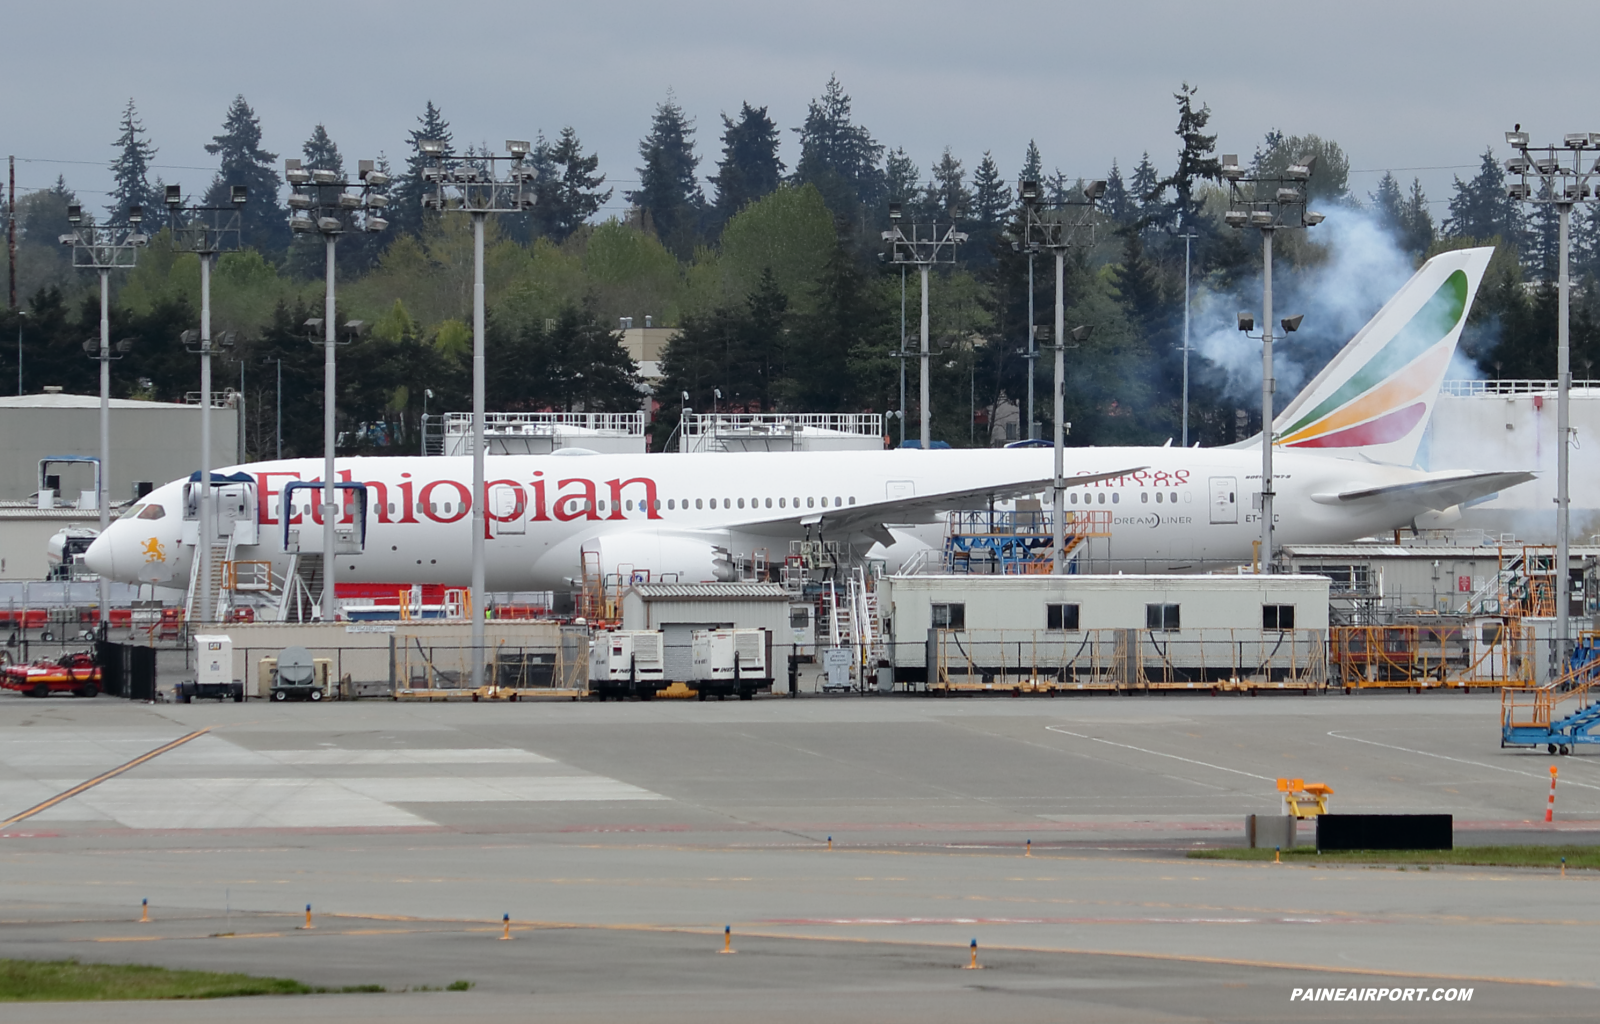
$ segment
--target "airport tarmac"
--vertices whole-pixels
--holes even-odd
[[[1600,760],[1499,749],[1495,696],[1419,695],[946,700],[850,697],[715,703],[135,705],[107,698],[0,698],[0,821],[180,738],[200,734],[0,832],[0,954],[246,970],[331,986],[383,984],[391,993],[117,1007],[126,1019],[405,1020],[413,1017],[685,1020],[962,1019],[1005,1013],[1102,1020],[1593,1019],[1591,938],[1600,923],[1600,872],[1467,869],[1326,868],[1186,859],[1192,847],[1241,845],[1243,815],[1280,813],[1279,775],[1330,783],[1334,811],[1454,813],[1458,842],[1600,842]],[[1304,988],[1473,989],[1472,1002],[1291,1003]],[[87,1021],[105,1016],[105,1006],[8,1006],[8,1020]],[[1561,768],[1555,825],[1542,823],[1551,763]],[[470,993],[393,992],[471,979]],[[960,972],[975,938],[984,971]],[[736,956],[719,956],[724,926],[731,926]],[[499,942],[502,914],[511,915],[514,942]],[[150,900],[153,923],[137,924],[141,898]],[[318,928],[298,931],[310,902]]]

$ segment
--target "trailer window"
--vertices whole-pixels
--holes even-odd
[[[1263,630],[1294,630],[1294,621],[1295,605],[1263,605]]]
[[[1176,604],[1153,603],[1146,605],[1147,617],[1147,629],[1156,630],[1180,630],[1180,606]]]
[[[950,603],[948,604],[933,604],[931,607],[933,628],[960,630],[965,628],[963,603]]]
[[[1047,630],[1075,631],[1079,629],[1079,604],[1046,604]]]

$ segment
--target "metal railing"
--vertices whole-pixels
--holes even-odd
[[[597,412],[490,412],[485,414],[485,434],[542,436],[557,433],[565,429],[578,429],[610,432],[628,436],[642,436],[647,428],[643,412],[615,413]],[[450,412],[443,415],[443,432],[446,437],[471,434],[472,418],[470,413]]]
[[[727,434],[754,434],[787,435],[807,430],[817,430],[879,438],[883,437],[883,415],[874,413],[716,413],[693,413],[683,417],[682,430],[687,437]]]
[[[1500,380],[1445,380],[1441,382],[1440,389],[1442,393],[1458,397],[1469,397],[1483,395],[1511,395],[1553,393],[1559,389],[1559,381],[1552,379],[1504,379]],[[1600,389],[1600,380],[1573,380],[1571,386],[1574,390],[1589,389]]]

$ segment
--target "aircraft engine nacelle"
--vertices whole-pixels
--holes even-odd
[[[726,534],[711,532],[688,532],[645,529],[596,537],[584,542],[585,559],[592,564],[592,552],[597,553],[602,573],[609,579],[619,574],[623,577],[622,582],[639,581],[695,583],[706,582],[730,582],[736,577],[729,551],[729,539]]]

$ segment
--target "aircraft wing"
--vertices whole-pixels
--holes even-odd
[[[1443,510],[1536,478],[1534,473],[1523,471],[1488,471],[1453,470],[1430,473],[1423,479],[1394,484],[1355,488],[1337,492],[1314,493],[1311,500],[1324,505],[1348,505],[1392,501],[1410,503],[1436,510]]]
[[[862,532],[871,534],[887,544],[891,541],[886,525],[934,522],[939,514],[953,509],[982,507],[992,500],[1005,500],[1042,493],[1051,488],[1054,478],[1046,477],[978,487],[970,487],[864,503],[848,507],[803,512],[784,517],[759,520],[735,527],[741,531],[762,534],[792,534],[799,528],[819,526],[823,533]],[[1102,473],[1065,477],[1068,488],[1135,473],[1148,467],[1135,466]]]

